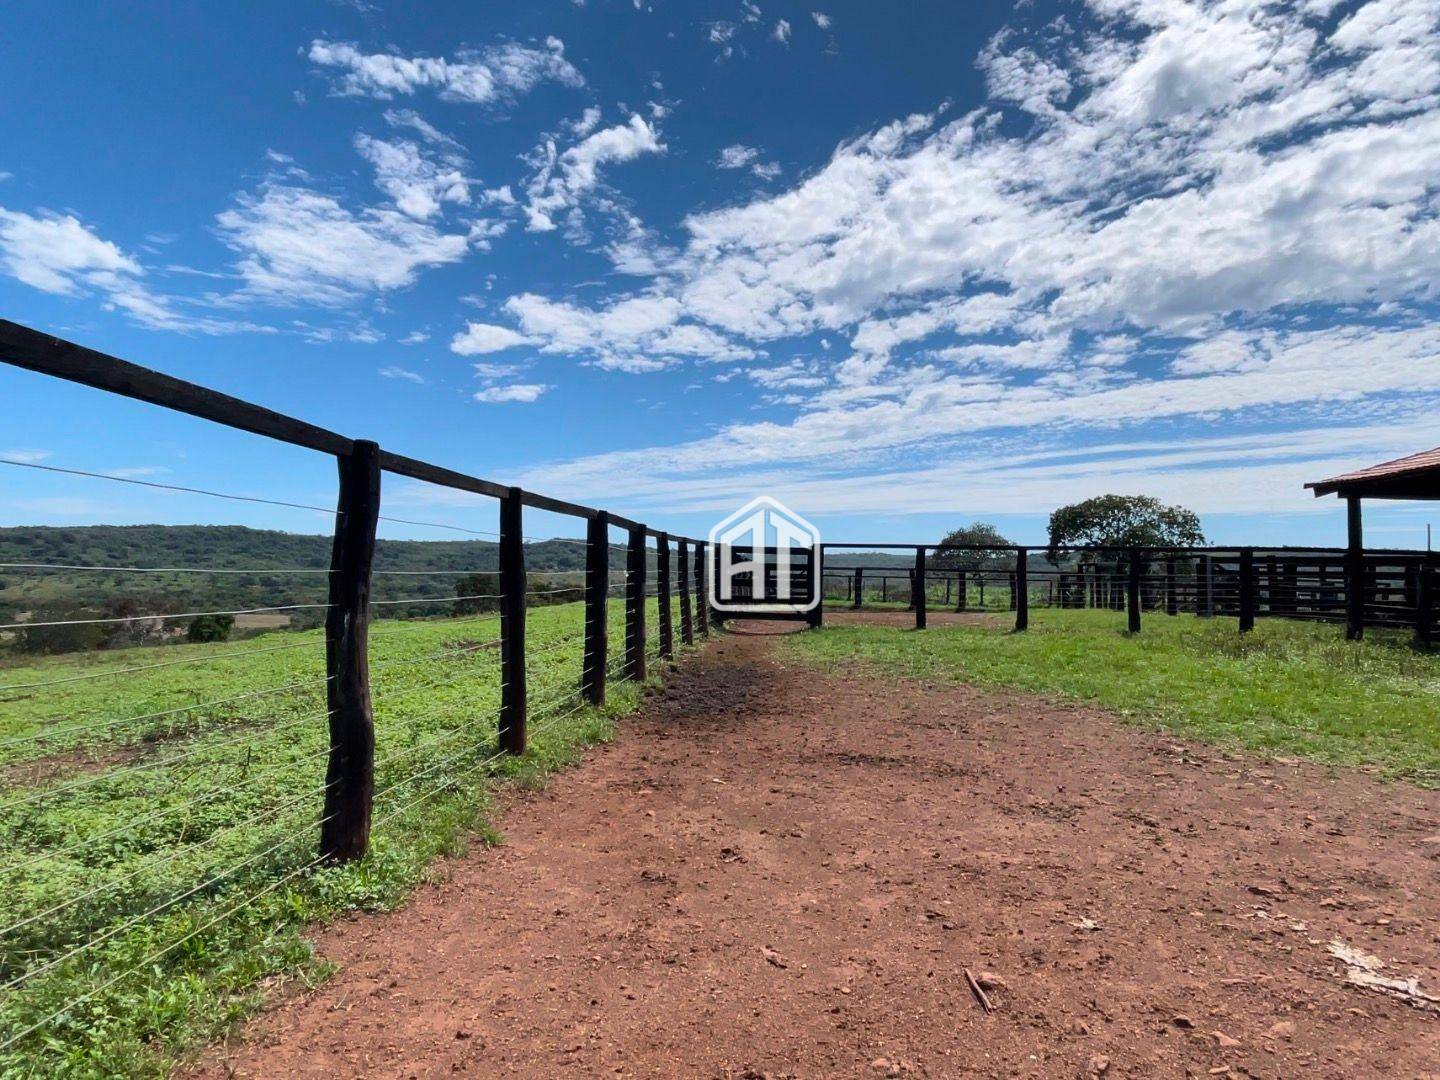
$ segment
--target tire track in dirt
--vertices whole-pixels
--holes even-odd
[[[604,746],[541,793],[511,796],[499,819],[506,843],[450,862],[447,876],[393,914],[357,917],[320,934],[317,946],[341,971],[316,993],[286,1001],[208,1058],[199,1075],[840,1077],[845,1076],[1436,1076],[1440,1066],[1440,1017],[1347,985],[1325,944],[1339,937],[1435,990],[1440,982],[1440,794],[1301,763],[1272,763],[1125,727],[1103,714],[1022,695],[786,667],[764,636],[726,635],[696,655]],[[963,975],[989,972],[996,1013],[982,1012]]]

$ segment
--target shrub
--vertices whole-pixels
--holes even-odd
[[[220,614],[199,615],[190,622],[187,632],[187,640],[194,643],[221,642],[228,640],[235,621],[233,616]]]

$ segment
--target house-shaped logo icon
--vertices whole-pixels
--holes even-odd
[[[708,562],[710,604],[719,611],[741,612],[763,606],[781,605],[798,613],[812,610],[820,601],[820,592],[815,577],[819,563],[820,534],[814,525],[770,496],[758,496],[716,524],[709,532],[711,557]]]

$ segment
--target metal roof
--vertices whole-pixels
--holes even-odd
[[[1381,463],[1328,479],[1305,484],[1317,497],[1335,493],[1342,495],[1424,499],[1440,499],[1440,447]]]

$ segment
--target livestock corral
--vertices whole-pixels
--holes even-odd
[[[8,900],[0,937],[0,1072],[8,1075],[698,1075],[702,1076],[1429,1075],[1440,1058],[1440,954],[1434,884],[1440,851],[1440,664],[1431,653],[1433,561],[1428,552],[1276,547],[1113,548],[820,543],[801,553],[813,605],[769,604],[757,570],[750,612],[722,611],[710,594],[717,545],[620,515],[455,472],[10,324],[1,325],[0,361],[183,413],[335,460],[336,505],[284,506],[334,523],[278,560],[237,556],[162,564],[122,549],[80,562],[6,545],[0,674],[0,873]],[[464,495],[463,513],[428,521],[390,495],[394,477]],[[453,532],[442,560],[378,537],[388,524]],[[94,471],[9,461],[66,483],[168,485]],[[265,503],[264,494],[173,487],[209,499]]]

